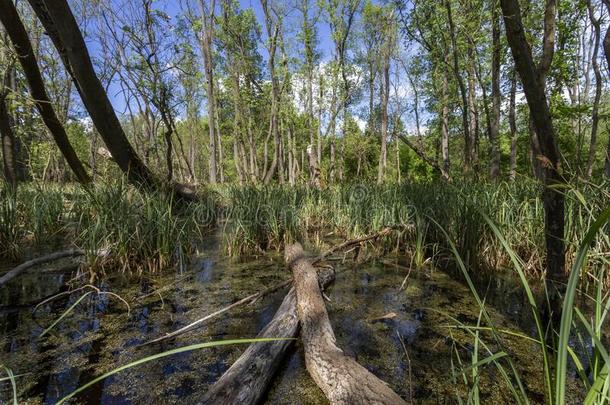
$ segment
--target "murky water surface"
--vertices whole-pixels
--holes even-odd
[[[129,314],[125,304],[112,296],[91,294],[83,300],[45,337],[38,336],[86,291],[77,292],[46,304],[33,313],[33,304],[58,292],[75,273],[44,268],[20,277],[7,288],[0,289],[0,362],[22,376],[15,379],[21,403],[51,404],[97,376],[115,367],[158,352],[185,345],[216,340],[254,337],[273,316],[286,293],[285,289],[224,315],[194,331],[162,344],[139,347],[142,343],[176,329],[248,295],[290,277],[279,256],[240,262],[219,258],[217,246],[212,245],[203,249],[188,269],[139,282],[111,279],[102,287],[121,296],[131,304]],[[421,403],[451,403],[466,392],[459,375],[451,372],[461,362],[470,364],[473,351],[473,337],[462,329],[453,328],[458,324],[477,325],[478,308],[466,286],[444,272],[437,270],[412,271],[402,292],[400,286],[407,273],[405,262],[398,257],[390,257],[380,261],[357,265],[352,262],[336,264],[337,278],[326,293],[330,300],[327,305],[339,346],[405,397]],[[195,403],[207,389],[237,358],[246,347],[232,346],[188,352],[161,359],[124,371],[97,384],[78,396],[73,402],[94,404]],[[267,396],[267,404],[314,404],[326,402],[321,392],[306,373],[301,345],[297,343],[284,361]],[[481,283],[480,288],[495,323],[501,327],[533,334],[533,325],[521,290],[514,282],[495,279],[493,283]],[[518,360],[522,379],[532,399],[542,401],[540,357],[534,343],[508,336],[504,341],[505,347]],[[480,382],[482,399],[487,403],[513,403],[496,369],[489,365]],[[9,382],[0,382],[0,404],[11,400],[12,391]],[[490,343],[489,350],[497,351],[499,346]]]

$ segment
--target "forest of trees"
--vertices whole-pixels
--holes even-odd
[[[525,101],[524,84],[533,85],[517,72],[505,33],[510,33],[498,1],[450,1],[378,2],[357,0],[261,2],[258,12],[235,1],[76,1],[48,12],[39,2],[4,2],[0,65],[2,72],[2,125],[4,174],[8,182],[28,180],[87,181],[115,168],[108,160],[111,156],[124,171],[128,160],[141,178],[155,177],[192,184],[241,183],[334,183],[358,180],[396,182],[442,176],[514,181],[520,175],[541,177],[547,155],[542,137],[536,136],[534,117]],[[602,47],[606,32],[607,10],[600,0],[525,2],[520,9],[535,68],[545,90],[565,178],[610,175],[607,128],[608,70]],[[71,55],[60,31],[52,16],[74,19],[66,31],[81,28],[89,55]],[[99,85],[87,84],[72,59],[90,56]],[[505,12],[515,12],[514,2],[505,2]]]

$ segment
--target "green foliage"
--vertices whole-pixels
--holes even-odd
[[[359,237],[376,231],[386,226],[404,225],[419,222],[418,229],[425,230],[425,241],[417,241],[417,234],[406,233],[386,240],[382,247],[390,250],[398,248],[409,250],[414,246],[425,244],[431,248],[447,246],[444,235],[427,221],[415,221],[416,217],[430,218],[443,225],[444,230],[455,241],[457,250],[471,269],[495,271],[511,266],[511,258],[479,212],[488,212],[503,234],[506,242],[519,257],[526,275],[541,277],[545,261],[544,245],[543,207],[538,198],[539,188],[535,183],[514,183],[488,184],[477,182],[460,182],[452,186],[438,181],[382,186],[359,184],[333,187],[320,191],[304,187],[289,188],[277,186],[272,187],[218,188],[226,207],[225,248],[230,255],[256,254],[268,249],[281,250],[285,243],[297,240],[318,244],[327,233],[347,238]],[[566,237],[569,263],[576,248],[574,241],[583,238],[583,230],[590,226],[591,212],[598,212],[609,196],[591,184],[566,190]],[[592,249],[592,262],[598,266],[608,262],[603,253],[610,249],[610,240],[601,238]]]
[[[486,327],[480,327],[480,318],[476,327],[464,325],[455,319],[451,319],[474,336],[475,349],[480,345],[488,352],[490,361],[502,375],[506,375],[506,369],[511,370],[511,378],[504,379],[513,392],[517,403],[530,403],[509,353],[505,351],[498,337],[503,334],[510,334],[529,340],[534,340],[543,357],[543,377],[545,381],[545,394],[547,403],[566,404],[566,381],[568,370],[568,354],[572,360],[581,383],[584,387],[585,398],[584,403],[591,404],[606,404],[608,399],[610,359],[602,342],[603,326],[608,310],[608,300],[602,294],[606,280],[605,270],[607,262],[598,267],[598,260],[587,260],[589,249],[607,244],[608,236],[600,233],[610,218],[610,207],[606,207],[603,211],[588,211],[586,217],[591,224],[583,238],[578,239],[580,243],[573,262],[561,312],[561,324],[559,330],[553,330],[551,326],[542,324],[543,310],[533,294],[533,289],[526,275],[527,270],[523,261],[491,218],[479,210],[511,259],[513,270],[517,273],[528,298],[528,302],[536,323],[536,339],[517,333],[500,329],[485,315]],[[577,304],[578,285],[582,275],[591,267],[599,269],[593,277],[595,296],[591,298],[594,310],[593,327],[583,315]],[[472,293],[476,298],[482,314],[486,313],[485,305],[471,280],[470,270],[464,263],[451,238],[446,234],[448,242]],[[471,385],[468,403],[476,397],[480,370],[477,366],[473,371],[472,381],[466,377],[464,368],[460,371],[466,383]],[[495,352],[490,350],[483,337],[478,333],[483,330],[489,331],[498,347]],[[591,370],[586,371],[578,353],[584,353]],[[583,205],[586,209],[590,208],[590,200],[583,199],[574,203]],[[575,313],[584,328],[579,328],[572,320]],[[554,337],[555,333],[559,338],[556,346]],[[479,353],[473,353],[473,363]],[[551,363],[553,355],[557,361]],[[456,351],[460,365],[459,353]],[[557,309],[551,307],[548,311]]]
[[[170,196],[161,194],[155,195],[137,190],[121,181],[97,186],[87,191],[77,188],[62,188],[40,185],[22,186],[16,194],[4,189],[7,198],[3,198],[0,207],[0,256],[15,260],[28,248],[45,249],[48,244],[70,244],[86,250],[88,267],[92,272],[119,271],[132,274],[152,273],[174,265],[185,263],[203,237],[204,230],[215,223],[216,201],[212,198],[205,199],[198,203],[178,206]]]

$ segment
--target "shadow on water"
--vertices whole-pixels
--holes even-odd
[[[140,347],[141,343],[178,328],[215,310],[289,277],[279,257],[240,262],[228,261],[219,256],[217,242],[210,242],[193,261],[188,270],[141,281],[111,279],[105,287],[133,303],[130,315],[122,303],[105,295],[91,294],[47,336],[39,338],[40,333],[80,297],[76,294],[54,301],[40,309],[34,319],[31,304],[57,292],[71,275],[43,270],[26,274],[0,292],[0,357],[17,374],[28,373],[17,380],[20,400],[51,404],[103,372],[154,353],[180,346],[214,340],[254,337],[274,315],[286,291],[279,291],[172,341]],[[467,357],[472,348],[472,338],[463,331],[447,328],[453,324],[441,311],[465,323],[476,324],[478,310],[467,287],[442,271],[424,270],[412,273],[403,291],[398,290],[405,275],[404,264],[394,257],[397,266],[387,262],[356,265],[348,262],[337,266],[337,278],[326,293],[331,300],[327,305],[339,346],[405,397],[428,403],[453,401],[457,392],[466,388],[452,385],[450,366],[455,340]],[[189,403],[197,401],[205,391],[239,356],[244,347],[233,346],[184,353],[124,371],[93,386],[77,398],[78,403],[171,403]],[[266,403],[283,404],[326,403],[324,397],[307,374],[301,345],[297,342],[286,357],[267,396]],[[499,326],[530,331],[533,325],[524,310],[525,298],[513,281],[498,279],[480,284],[480,291],[485,291],[492,316]],[[533,398],[540,398],[540,361],[531,343],[507,338],[506,345],[522,366],[525,383]],[[498,387],[493,368],[481,375],[481,397],[483,401],[510,402],[509,391]],[[0,404],[8,401],[11,395],[10,386],[4,383],[0,387]],[[408,350],[408,358],[404,351],[401,339]]]

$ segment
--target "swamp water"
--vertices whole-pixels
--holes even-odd
[[[138,345],[185,325],[250,294],[287,279],[289,275],[279,255],[240,263],[220,258],[217,244],[204,249],[186,270],[144,280],[140,284],[112,279],[103,287],[130,302],[130,314],[123,302],[109,295],[90,294],[45,337],[38,336],[82,295],[84,290],[53,301],[34,313],[32,304],[56,293],[74,274],[42,268],[21,276],[0,292],[0,362],[22,376],[16,379],[20,403],[51,404],[106,371],[152,354],[178,347],[207,341],[255,337],[273,316],[288,289],[280,290],[253,303],[231,311],[195,330],[157,345]],[[467,325],[477,325],[478,309],[467,287],[441,270],[412,271],[403,290],[398,291],[407,271],[400,257],[387,257],[382,261],[357,265],[350,261],[334,264],[338,276],[326,292],[331,301],[326,303],[339,346],[406,398],[412,398],[419,403],[455,403],[457,394],[466,395],[462,374],[452,374],[452,363],[457,367],[456,347],[463,363],[470,364],[474,338],[464,330],[453,328],[456,324],[448,315]],[[93,386],[76,397],[71,403],[118,404],[196,403],[212,383],[237,359],[245,345],[197,350],[159,359],[121,372]],[[327,402],[306,372],[302,347],[297,342],[286,357],[267,395],[266,404],[322,404]],[[488,309],[498,327],[533,333],[533,324],[521,288],[512,282],[494,278],[493,283],[483,284],[478,291],[486,297]],[[515,359],[531,399],[542,402],[541,357],[535,343],[507,336],[504,343]],[[494,366],[487,366],[480,380],[481,399],[485,403],[512,403],[513,399]],[[0,382],[0,403],[8,403],[13,395],[9,382]]]

